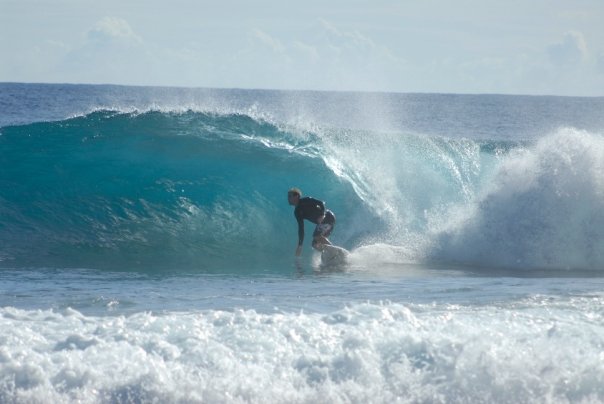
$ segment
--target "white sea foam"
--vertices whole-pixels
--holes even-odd
[[[91,317],[70,309],[64,311],[0,309],[0,402],[74,402],[258,402],[319,403],[336,402],[588,402],[604,400],[604,321],[601,297],[553,301],[545,296],[506,305],[482,307],[447,305],[356,304],[329,314],[282,313],[262,314],[251,310],[154,313],[141,313],[128,316]]]
[[[557,133],[539,140],[534,146],[514,153],[503,160],[492,182],[474,203],[456,211],[441,228],[437,227],[433,239],[435,243],[433,254],[440,258],[483,265],[522,268],[540,268],[604,270],[604,153],[604,137],[572,129],[562,129]]]

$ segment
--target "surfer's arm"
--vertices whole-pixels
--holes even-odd
[[[298,223],[298,243],[295,254],[296,256],[300,256],[302,251],[302,247],[304,238],[304,225],[303,218],[300,216],[296,215],[296,219]]]
[[[304,223],[302,218],[301,217],[297,217],[298,227],[298,245],[301,246],[302,246],[304,239]]]

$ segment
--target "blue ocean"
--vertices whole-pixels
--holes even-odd
[[[537,96],[316,92],[0,83],[0,403],[596,403],[604,400],[604,98]],[[307,221],[303,255],[296,259],[297,225],[286,192],[292,187],[323,201],[338,219],[330,241],[351,251],[345,264],[325,266],[309,244],[314,225]]]

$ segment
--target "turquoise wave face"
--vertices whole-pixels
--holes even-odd
[[[155,112],[127,114],[103,111],[68,120],[3,128],[0,138],[1,190],[0,238],[2,266],[52,266],[111,268],[191,268],[224,270],[233,267],[270,268],[291,260],[297,240],[297,230],[291,207],[287,204],[286,190],[293,185],[315,192],[340,214],[351,217],[350,207],[337,201],[358,200],[351,188],[326,167],[322,160],[297,149],[305,146],[287,141],[288,135],[273,125],[238,115],[213,115],[193,112],[178,114]],[[352,236],[342,243],[353,242]]]
[[[482,141],[407,134],[319,127],[305,129],[283,126],[246,115],[193,112],[162,112],[126,113],[99,111],[72,119],[1,128],[0,141],[0,267],[72,267],[151,270],[180,269],[223,272],[278,271],[291,267],[298,235],[292,207],[287,204],[286,190],[297,185],[305,194],[324,200],[339,219],[331,241],[358,252],[356,260],[366,267],[384,262],[441,262],[486,267],[602,270],[604,266],[604,200],[602,136],[565,128],[532,144],[498,141]],[[307,223],[306,234],[312,233],[312,225]],[[306,251],[311,247],[307,236]]]

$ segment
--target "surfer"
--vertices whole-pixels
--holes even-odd
[[[300,256],[302,251],[302,247],[304,239],[304,218],[317,225],[313,233],[313,239],[312,246],[317,250],[322,252],[324,245],[332,245],[327,237],[331,234],[335,225],[335,215],[329,210],[325,209],[325,202],[309,197],[302,197],[302,192],[297,188],[291,188],[288,192],[288,203],[295,207],[294,214],[298,223],[298,244],[295,255]]]

